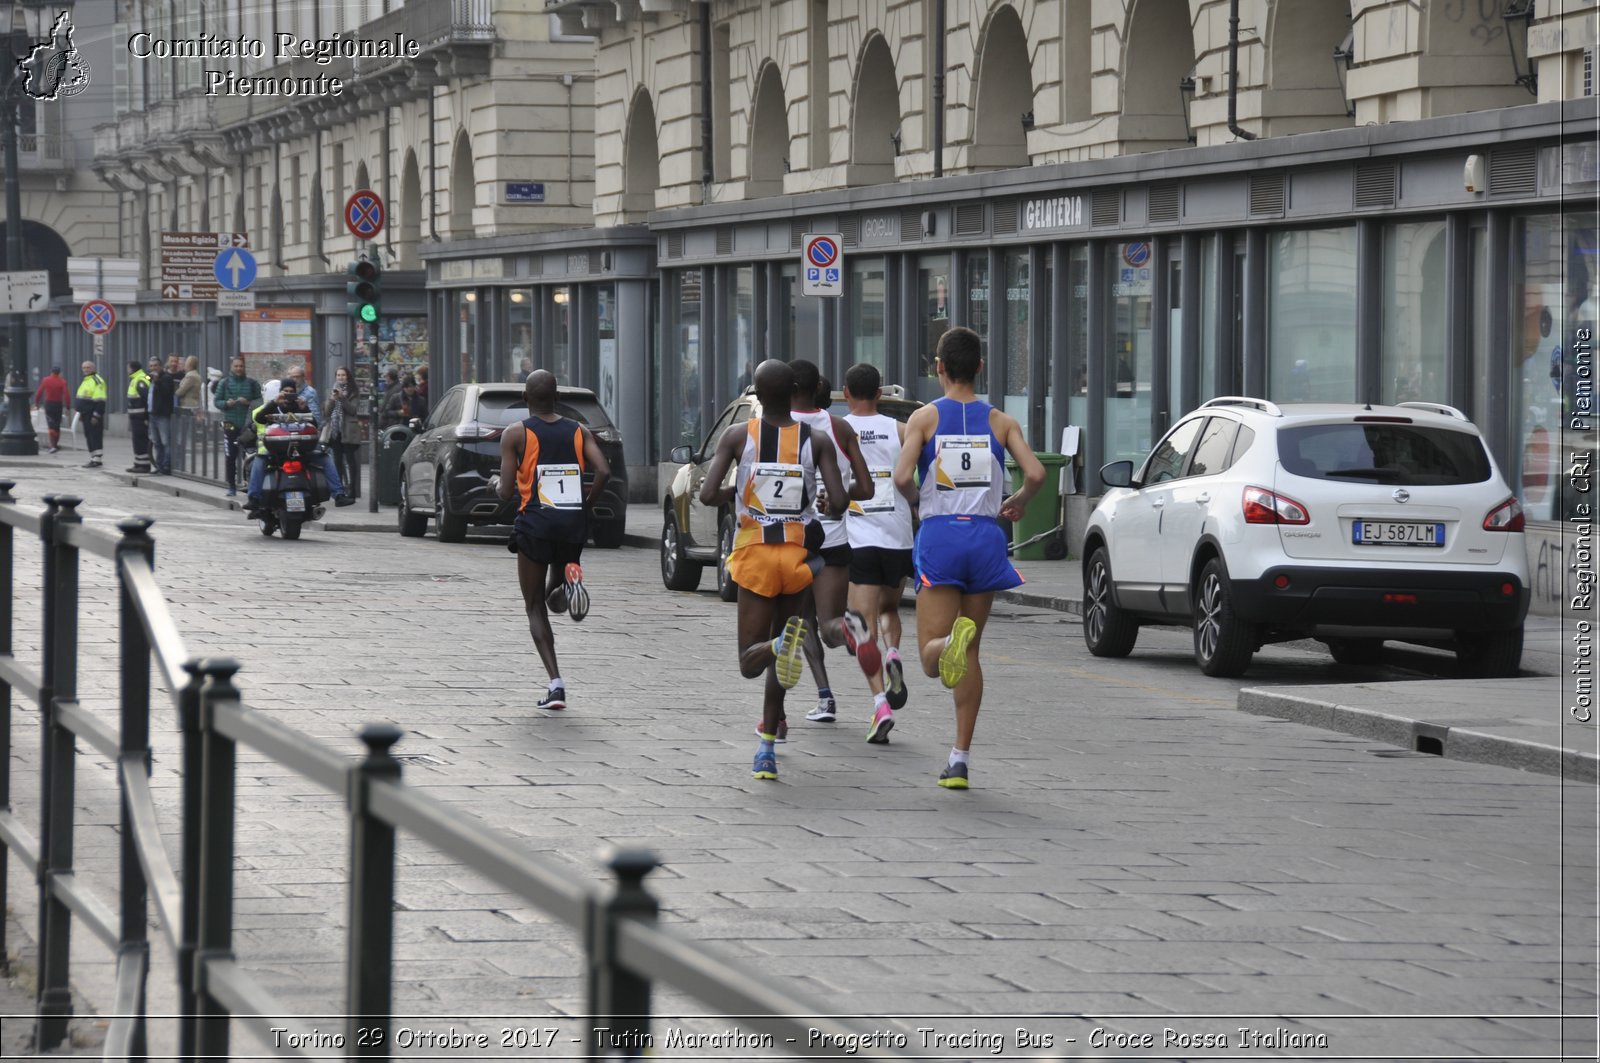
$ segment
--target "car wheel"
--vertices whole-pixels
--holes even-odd
[[[1503,631],[1477,632],[1457,632],[1457,658],[1466,674],[1478,678],[1511,678],[1519,676],[1525,629],[1520,625],[1514,629]]]
[[[1373,639],[1351,638],[1353,639],[1329,639],[1327,645],[1334,661],[1342,665],[1357,667],[1368,667],[1378,665],[1382,659],[1383,639]]]
[[[467,520],[463,517],[451,514],[448,510],[444,478],[440,477],[436,485],[436,504],[435,523],[438,540],[443,543],[458,543],[464,541],[467,529]]]
[[[1117,606],[1113,599],[1108,557],[1104,548],[1096,548],[1091,556],[1086,573],[1081,609],[1086,646],[1095,657],[1125,657],[1132,651],[1139,633],[1139,623]]]
[[[738,586],[729,572],[728,562],[732,552],[736,529],[736,519],[729,513],[723,517],[720,524],[717,572],[717,588],[720,599],[725,602],[735,602],[738,597]]]
[[[397,513],[398,528],[400,536],[413,538],[422,537],[426,532],[428,520],[426,514],[418,514],[414,512],[409,504],[406,492],[402,486],[398,502]]]
[[[1233,610],[1229,582],[1224,565],[1219,558],[1212,558],[1203,568],[1195,598],[1197,605],[1194,623],[1194,651],[1196,660],[1204,674],[1215,677],[1238,677],[1246,671],[1255,651],[1255,632],[1253,626],[1237,617]]]
[[[660,543],[662,576],[664,585],[670,590],[691,591],[698,588],[703,567],[700,563],[689,560],[684,553],[682,539],[673,510],[669,507],[665,509]]]

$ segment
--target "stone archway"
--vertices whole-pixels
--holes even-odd
[[[634,220],[643,220],[643,215],[654,209],[656,191],[660,184],[659,151],[655,111],[648,91],[641,86],[635,94],[630,111],[624,147],[624,191],[623,212]]]
[[[1030,161],[1025,123],[1031,124],[1034,106],[1034,94],[1028,41],[1016,10],[1009,5],[1001,5],[993,12],[983,34],[974,82],[975,96],[969,165],[971,169],[984,170],[1028,166]]]
[[[419,169],[415,149],[407,149],[401,171],[400,194],[398,221],[398,247],[399,267],[403,269],[419,269],[417,250],[421,238],[422,204]]]
[[[468,136],[463,129],[456,139],[451,168],[449,190],[451,207],[450,218],[450,239],[467,239],[476,235],[472,216],[475,205],[476,187],[474,162]]]
[[[1263,94],[1264,135],[1273,136],[1353,125],[1332,55],[1352,30],[1348,6],[1323,0],[1276,0],[1272,8],[1266,40],[1267,86]]]
[[[894,159],[898,152],[897,138],[900,132],[900,116],[898,84],[893,58],[883,34],[873,32],[862,51],[852,97],[850,185],[860,185],[892,182],[895,178]]]
[[[1128,19],[1121,73],[1122,102],[1119,135],[1125,150],[1134,152],[1189,145],[1183,99],[1177,84],[1196,64],[1188,0],[1134,0]]]
[[[27,271],[46,270],[50,276],[50,292],[52,297],[70,294],[67,261],[70,256],[70,249],[64,238],[50,226],[40,222],[23,219],[20,227],[22,259],[21,269]],[[8,222],[0,220],[0,247],[4,246]]]
[[[748,156],[748,181],[746,193],[749,197],[781,194],[783,175],[788,164],[789,138],[787,111],[781,76],[775,63],[769,61],[764,64],[758,77],[752,112]]]

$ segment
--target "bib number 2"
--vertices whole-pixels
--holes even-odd
[[[805,506],[805,471],[801,465],[784,463],[756,463],[752,470],[749,507],[753,512],[774,517],[785,517],[799,515]]]

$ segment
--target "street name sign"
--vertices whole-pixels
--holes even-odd
[[[48,310],[50,301],[48,271],[0,271],[0,313],[27,313]]]
[[[216,270],[220,249],[247,248],[248,234],[211,232],[161,231],[161,264],[160,293],[163,299],[201,300],[214,299],[221,286]]]
[[[811,234],[804,236],[802,248],[802,295],[811,296],[838,297],[843,296],[843,269],[842,238],[840,234]]]

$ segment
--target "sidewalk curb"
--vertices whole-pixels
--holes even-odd
[[[1237,708],[1244,713],[1277,718],[1314,727],[1378,741],[1411,750],[1435,753],[1449,759],[1509,767],[1558,777],[1575,782],[1600,783],[1600,758],[1593,754],[1486,732],[1467,726],[1450,726],[1298,695],[1274,688],[1248,688],[1239,690]]]
[[[111,476],[136,488],[150,489],[223,509],[243,513],[243,506],[236,500],[213,493],[217,488],[202,485],[205,481],[196,481],[180,475],[158,477],[149,474],[108,471]],[[342,522],[331,516],[322,520],[310,522],[310,526],[322,531],[338,533],[361,532],[394,533],[393,525],[377,525]]]
[[[997,592],[996,598],[1009,603],[1038,608],[1050,609],[1074,615],[1081,615],[1081,601],[1076,598],[1068,598],[1031,592],[1019,589]]]

